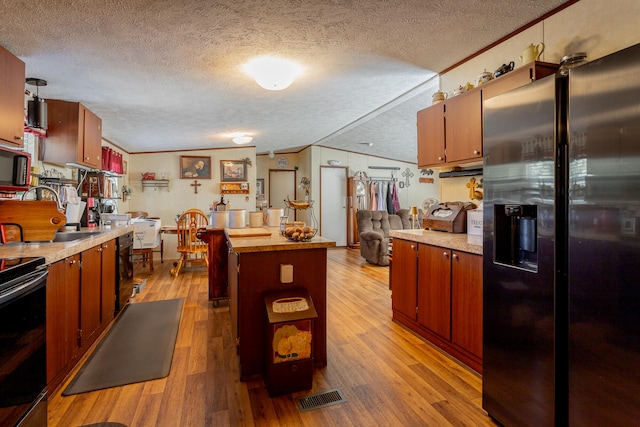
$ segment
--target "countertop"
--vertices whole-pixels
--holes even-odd
[[[279,227],[272,227],[264,226],[263,228],[271,232],[270,236],[237,237],[229,237],[229,229],[225,229],[225,233],[228,239],[232,251],[236,253],[279,251],[335,247],[336,242],[318,235],[314,236],[310,241],[300,242],[290,241],[279,234]]]
[[[471,235],[459,233],[451,233],[419,229],[412,230],[390,230],[389,235],[394,238],[402,239],[461,251],[479,255],[483,255],[482,240],[482,235]]]
[[[50,264],[98,245],[134,230],[134,226],[120,227],[102,226],[104,227],[83,227],[81,231],[101,232],[93,236],[79,240],[67,242],[48,242],[12,243],[5,245],[0,245],[0,258],[9,258],[34,257],[41,256],[45,258],[45,263]]]

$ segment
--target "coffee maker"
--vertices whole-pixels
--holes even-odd
[[[99,214],[96,202],[96,199],[92,197],[88,197],[86,200],[86,206],[85,211],[81,219],[81,225],[84,227],[92,227],[97,226],[99,219]]]

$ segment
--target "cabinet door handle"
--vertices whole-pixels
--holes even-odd
[[[444,160],[443,157],[439,156],[438,159],[439,161],[443,161]]]
[[[14,136],[14,139],[17,140],[23,140],[23,136]]]
[[[415,245],[411,244],[413,245],[410,245],[411,249],[415,249]]]
[[[98,252],[102,252],[102,248],[98,248],[97,250]]]
[[[454,253],[452,256],[453,259],[457,259],[458,258],[457,254]]]
[[[474,150],[474,155],[479,155],[480,153],[480,151],[476,150]]]
[[[450,256],[449,255],[448,252],[444,251],[446,252],[443,252],[443,256],[446,257]]]
[[[76,262],[76,260],[71,260],[70,262],[69,260],[69,265],[71,266],[75,264]]]

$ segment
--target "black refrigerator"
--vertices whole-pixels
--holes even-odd
[[[483,407],[496,421],[506,426],[640,426],[640,44],[569,70],[568,75],[550,76],[484,102],[484,192],[483,281],[484,290]]]

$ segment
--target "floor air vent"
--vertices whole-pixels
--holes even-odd
[[[319,393],[295,398],[299,411],[303,412],[321,408],[337,404],[346,402],[346,399],[338,389],[334,389]]]

